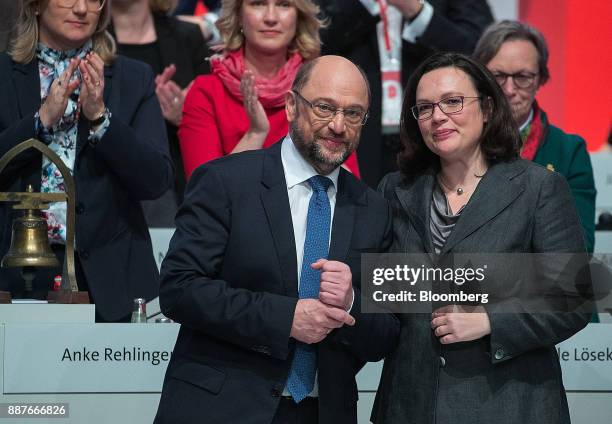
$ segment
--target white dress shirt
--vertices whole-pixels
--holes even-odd
[[[307,180],[316,175],[320,175],[315,170],[302,156],[295,146],[291,138],[288,134],[282,142],[281,151],[281,159],[285,176],[292,219],[296,251],[298,280],[298,289],[300,282],[305,238],[309,203],[313,191]],[[338,167],[327,176],[332,182],[327,191],[331,209],[330,232],[328,246],[331,239],[331,231],[335,207],[339,169]],[[313,389],[308,397],[318,397],[318,376],[316,375]],[[291,396],[286,387],[283,392],[283,396]]]
[[[315,169],[304,159],[295,146],[288,134],[282,142],[281,151],[281,158],[285,176],[292,219],[296,251],[298,279],[298,288],[300,281],[306,232],[308,208],[311,196],[313,191],[307,180],[315,175],[319,175]],[[331,174],[326,175],[332,182],[327,192],[330,203],[331,211],[330,234],[328,242],[328,247],[331,240],[331,230],[333,222],[333,217],[335,208],[339,168],[336,168]]]

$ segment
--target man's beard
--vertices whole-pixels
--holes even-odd
[[[316,143],[314,134],[310,142],[306,141],[302,131],[297,124],[297,119],[290,123],[290,129],[291,137],[296,147],[304,157],[317,171],[324,170],[328,173],[340,166],[346,161],[352,152],[351,150],[347,148],[342,152],[341,156],[331,155],[326,156],[323,151],[323,149],[320,145]]]

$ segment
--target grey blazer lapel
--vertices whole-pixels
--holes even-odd
[[[268,225],[272,234],[279,263],[285,294],[292,297],[298,297],[297,263],[295,243],[291,213],[289,203],[287,188],[280,155],[281,140],[276,145],[267,150],[265,154],[262,183],[265,188],[261,195],[261,199],[268,221]]]
[[[524,171],[526,165],[523,161],[517,160],[509,163],[500,163],[491,167],[485,175],[463,211],[453,230],[446,241],[441,253],[446,253],[453,249],[457,244],[492,219],[511,204],[525,189],[525,182],[519,177]]]
[[[429,227],[430,217],[430,204],[433,190],[434,178],[434,174],[432,170],[418,177],[409,185],[400,184],[395,189],[398,200],[403,210],[407,213],[412,224],[421,239],[426,252],[430,253],[434,251],[433,244]]]

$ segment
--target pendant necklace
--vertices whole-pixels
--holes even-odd
[[[442,175],[442,173],[438,173],[438,178],[440,182],[443,186],[445,188],[449,191],[452,192],[454,191],[458,196],[460,196],[465,193],[465,191],[463,187],[459,186],[455,189],[452,188],[448,185],[447,185]],[[475,173],[474,176],[477,178],[481,178],[484,176],[484,172],[481,176]]]

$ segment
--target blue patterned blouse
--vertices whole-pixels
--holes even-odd
[[[43,129],[38,118],[35,124],[39,138],[51,148],[62,160],[73,175],[76,152],[78,123],[81,110],[79,99],[80,87],[77,87],[70,97],[64,114],[58,123],[51,128]],[[37,55],[40,79],[40,93],[42,104],[48,95],[52,82],[62,74],[68,66],[72,58],[77,57],[83,58],[92,50],[92,43],[89,41],[80,48],[67,51],[58,51],[39,43],[37,49]],[[66,202],[57,203],[51,203],[49,209],[42,214],[46,217],[49,229],[48,235],[51,243],[66,243]],[[41,192],[65,192],[66,190],[63,179],[57,167],[43,156],[41,187]],[[90,140],[94,138],[100,140],[111,122],[107,119],[94,133],[90,134]],[[78,68],[72,75],[71,81],[83,79]]]

